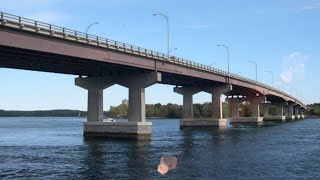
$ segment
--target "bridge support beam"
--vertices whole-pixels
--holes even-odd
[[[251,107],[252,115],[251,117],[240,117],[236,118],[234,117],[230,118],[230,122],[233,123],[262,123],[264,118],[260,117],[260,104],[265,101],[265,97],[263,96],[254,96],[252,97],[247,97],[245,100],[250,102],[251,103]]]
[[[304,110],[302,108],[300,111],[300,118],[303,119],[304,119]]]
[[[75,79],[75,85],[76,85],[83,88],[88,90],[88,99],[87,110],[88,108],[87,117],[87,122],[102,122],[103,120],[103,90],[113,85],[114,84],[110,78],[100,77],[96,77],[82,78],[80,77]]]
[[[286,121],[288,121],[295,120],[294,111],[293,109],[296,104],[294,103],[288,103],[288,105],[286,107],[286,112],[285,117],[286,115]]]
[[[295,119],[298,120],[300,119],[300,106],[296,106],[295,108],[294,106],[294,111]]]
[[[229,103],[230,115],[231,118],[238,118],[240,117],[239,112],[239,105],[240,101],[239,98],[226,98],[226,101]]]
[[[201,90],[201,89],[193,87],[175,87],[173,91],[179,94],[183,95],[183,115],[182,113],[183,119],[193,119],[193,95],[200,92]]]
[[[95,118],[91,119],[88,115],[88,121],[84,123],[84,137],[102,137],[119,138],[139,140],[150,140],[151,136],[151,129],[152,123],[145,120],[145,88],[157,82],[161,81],[161,74],[156,72],[145,74],[140,74],[128,77],[126,76],[111,79],[102,77],[92,78],[76,78],[76,85],[88,89],[89,93],[88,108],[88,114],[92,113]],[[116,83],[122,85],[129,88],[129,105],[128,122],[103,122],[102,97],[102,90]],[[100,87],[95,89],[94,93],[99,89],[98,93],[91,98],[90,93],[91,83],[93,87]],[[89,108],[89,106],[93,106],[95,108]],[[92,109],[100,109],[98,110],[92,111]],[[90,85],[89,88],[86,86]],[[99,99],[98,101],[95,99]]]
[[[228,91],[230,91],[231,85],[221,85],[223,86],[218,86],[206,88],[204,90],[212,95],[212,117],[210,118],[202,118],[196,119],[193,117],[192,104],[192,95],[197,93],[201,91],[202,89],[191,87],[178,87],[174,88],[174,92],[178,93],[183,95],[183,117],[180,121],[180,128],[182,129],[186,127],[226,127],[227,120],[226,119],[222,119],[222,103],[220,99],[221,95],[222,94]]]
[[[284,104],[280,103],[274,105],[276,105],[276,114],[277,112],[276,116],[270,116],[270,115],[266,117],[264,115],[263,120],[264,121],[276,121],[285,122],[286,119],[284,115]]]
[[[263,117],[265,118],[266,117],[270,117],[270,103],[266,102],[263,104],[264,108],[264,113]]]

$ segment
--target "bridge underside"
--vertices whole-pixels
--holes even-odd
[[[121,75],[129,75],[142,74],[147,73],[152,71],[150,70],[117,64],[116,64],[80,58],[48,53],[16,48],[10,47],[0,46],[0,67],[27,70],[46,72],[66,74],[87,76],[94,77],[99,77],[103,76],[108,77],[117,77]],[[186,76],[173,74],[162,72],[162,84],[174,85],[183,86],[207,86],[218,85],[222,83]]]

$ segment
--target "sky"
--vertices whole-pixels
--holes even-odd
[[[74,0],[0,0],[0,11],[84,32],[87,26],[94,22],[100,22],[89,29],[88,33],[162,52],[166,52],[166,22],[162,17],[151,15],[155,13],[162,13],[169,16],[170,30],[170,47],[176,49],[170,54],[224,70],[227,70],[226,50],[216,44],[224,44],[230,48],[230,71],[249,78],[255,79],[255,66],[247,61],[251,60],[256,61],[258,66],[258,80],[263,83],[272,85],[271,75],[265,71],[272,71],[274,75],[274,86],[301,99],[305,104],[320,102],[319,85],[320,49],[320,0],[263,0],[259,1],[253,0],[188,0],[98,0],[94,1]],[[87,91],[74,85],[74,80],[77,76],[0,68],[0,109],[9,110],[35,110],[70,109],[87,110]],[[172,103],[182,104],[182,96],[173,92],[173,86],[157,84],[146,88],[146,104],[164,103]],[[110,106],[120,105],[121,100],[128,98],[128,89],[117,85],[104,90],[104,109],[108,110]],[[201,103],[211,101],[210,94],[202,92],[194,96],[194,103]]]

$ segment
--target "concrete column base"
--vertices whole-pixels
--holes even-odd
[[[300,115],[296,115],[295,118],[297,120],[301,119],[300,118]]]
[[[270,116],[266,117],[263,117],[263,121],[280,121],[285,122],[286,121],[286,117],[284,116]]]
[[[151,138],[151,129],[152,123],[150,122],[85,122],[83,123],[84,137],[95,137],[116,138],[127,139],[142,140],[150,140]]]
[[[306,117],[304,115],[300,115],[300,118],[303,119]]]
[[[180,128],[187,127],[226,127],[227,125],[227,119],[180,119]]]
[[[230,122],[233,123],[262,123],[263,121],[263,117],[238,117],[236,118],[230,118]]]
[[[295,120],[295,116],[286,116],[286,121],[290,121]]]

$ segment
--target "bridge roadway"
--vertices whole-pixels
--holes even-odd
[[[0,67],[67,74],[80,75],[75,80],[76,85],[88,90],[88,115],[87,120],[84,124],[84,136],[106,136],[139,139],[149,139],[151,132],[151,123],[145,121],[145,88],[156,83],[175,85],[174,92],[183,95],[183,117],[180,121],[180,127],[193,126],[217,126],[222,127],[226,126],[226,120],[222,116],[221,95],[225,95],[230,107],[231,114],[230,122],[244,122],[257,123],[268,120],[283,121],[303,118],[303,111],[307,108],[300,100],[286,93],[272,87],[232,73],[228,73],[218,69],[176,57],[169,57],[165,54],[135,46],[95,36],[57,26],[4,13],[0,13]],[[116,122],[103,122],[103,90],[115,84],[119,84],[129,89],[129,113],[128,122],[124,123]],[[192,96],[202,91],[212,94],[212,118],[202,119],[193,119]],[[239,117],[239,104],[245,101],[251,103],[252,117]],[[271,104],[277,106],[277,115],[270,115],[269,109]],[[263,118],[260,114],[260,105],[264,106]]]

